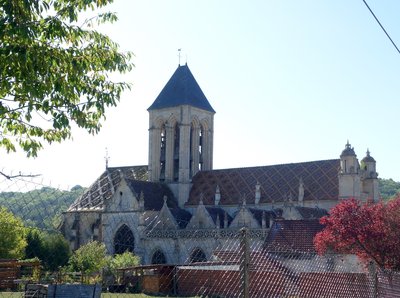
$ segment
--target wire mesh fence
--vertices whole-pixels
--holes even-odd
[[[366,268],[353,256],[332,254],[321,256],[316,254],[304,233],[315,221],[284,224],[275,219],[266,220],[265,212],[260,215],[261,228],[256,228],[246,221],[234,223],[233,214],[244,213],[249,208],[245,205],[239,206],[229,214],[220,212],[213,207],[200,204],[190,212],[178,208],[169,203],[168,192],[160,191],[164,199],[147,208],[143,192],[129,196],[129,181],[116,175],[105,176],[96,185],[96,196],[88,194],[94,187],[87,189],[77,186],[67,191],[45,185],[36,177],[1,177],[0,186],[0,297],[128,297],[142,297],[142,292],[150,296],[199,297],[400,297],[400,273],[377,270],[372,267]],[[119,186],[111,188],[107,186],[117,180]],[[145,193],[148,186],[144,181],[141,186]],[[102,200],[94,201],[102,195]],[[268,210],[272,214],[277,210]],[[284,228],[290,232],[283,233]]]

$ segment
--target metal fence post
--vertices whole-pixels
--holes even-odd
[[[242,283],[242,293],[241,297],[244,298],[249,298],[249,275],[250,255],[248,228],[243,228],[240,230],[241,240],[240,238],[241,259],[240,272]]]

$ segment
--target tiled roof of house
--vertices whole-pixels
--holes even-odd
[[[273,224],[265,241],[265,249],[268,251],[273,250],[276,252],[298,251],[296,252],[315,252],[313,240],[316,234],[323,229],[323,225],[319,224],[319,220],[290,220],[278,219]]]
[[[289,272],[289,269],[278,259],[269,254],[264,251],[250,251],[249,256],[250,266],[250,270],[264,270],[268,269],[272,271],[279,272]],[[215,263],[218,262],[222,262],[225,264],[240,264],[243,260],[243,253],[239,248],[234,250],[215,250],[212,255],[212,259]]]
[[[188,105],[215,113],[209,102],[199,86],[187,65],[180,65],[176,70],[172,76],[148,110],[160,109],[165,108],[174,107],[182,105]]]
[[[219,186],[221,195],[220,205],[236,205],[241,204],[244,196],[248,204],[252,204],[255,200],[255,187],[258,182],[260,184],[261,194],[260,203],[280,202],[290,197],[296,201],[298,197],[300,179],[302,180],[304,188],[304,201],[317,200],[338,200],[338,175],[340,164],[340,159],[328,160],[267,166],[203,171],[198,172],[192,179],[193,186],[191,189],[189,199],[187,205],[197,205],[202,193],[204,205],[213,205],[217,185]]]
[[[373,291],[372,284],[366,273],[355,273],[333,272],[309,272],[307,273],[300,273],[298,283],[299,297],[320,298],[337,297],[373,297]]]
[[[169,208],[177,208],[177,203],[170,189],[165,185],[160,183],[156,183],[138,180],[135,180],[143,176],[144,171],[147,171],[147,166],[134,166],[130,167],[118,167],[108,168],[69,208],[68,211],[81,210],[99,209],[104,207],[104,202],[111,198],[122,180],[125,179],[131,190],[139,196],[142,191],[144,195],[144,204],[145,210],[160,210],[163,204],[163,197],[167,195],[167,203]]]

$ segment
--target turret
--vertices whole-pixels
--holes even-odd
[[[362,193],[362,198],[365,200],[369,200],[375,202],[379,200],[378,174],[376,171],[376,162],[374,158],[370,154],[370,152],[367,148],[366,156],[362,159],[361,164],[361,168],[360,173],[361,171]]]
[[[360,197],[360,169],[357,157],[355,153],[354,148],[350,144],[348,140],[345,148],[342,152],[340,156],[339,186],[339,198],[344,199],[352,197],[359,199]]]

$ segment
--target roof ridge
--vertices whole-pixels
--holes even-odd
[[[216,169],[201,171],[198,173],[203,172],[212,172],[221,171],[232,170],[249,169],[253,169],[269,167],[281,166],[292,165],[308,164],[312,163],[323,162],[336,161],[340,161],[340,159],[336,159],[338,158],[334,159],[318,160],[304,162],[300,162],[282,163],[274,164],[259,166],[248,166],[242,167],[226,168]]]

